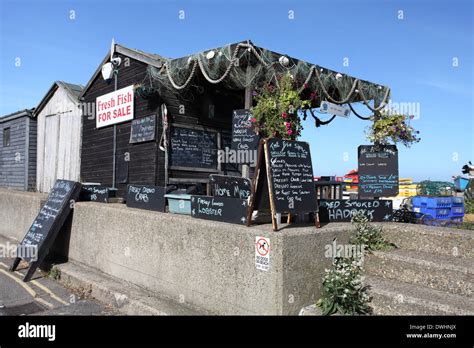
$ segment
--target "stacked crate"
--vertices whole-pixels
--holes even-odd
[[[412,211],[420,217],[425,216],[425,220],[430,220],[434,222],[438,222],[447,224],[452,223],[458,224],[463,222],[464,210],[464,201],[463,197],[438,197],[416,196],[411,198],[412,206]]]
[[[412,197],[417,195],[417,184],[413,184],[413,180],[410,178],[400,178],[399,181],[399,193],[397,197],[404,197],[404,198],[408,197]]]

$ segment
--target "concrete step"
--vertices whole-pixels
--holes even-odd
[[[474,259],[474,231],[442,227],[427,227],[423,225],[409,224],[400,224],[383,229],[383,233],[388,240],[394,243],[401,249],[422,251],[422,252],[439,254],[457,257]]]
[[[133,315],[206,315],[213,314],[205,311],[160,295],[137,286],[81,264],[69,261],[68,263],[57,265],[61,272],[59,281],[65,286],[78,292],[92,297],[111,306],[122,314]]]
[[[374,315],[474,315],[474,303],[471,298],[464,296],[449,293],[399,281],[386,279],[374,276],[367,276],[364,283],[370,286],[369,293],[372,298],[371,305],[374,310]]]
[[[407,283],[411,283],[433,289],[445,291],[455,294],[472,297],[474,290],[474,259],[462,258],[438,254],[433,254],[409,250],[398,249],[388,252],[376,252],[366,257],[364,264],[365,273],[372,274],[387,279],[393,279]]]

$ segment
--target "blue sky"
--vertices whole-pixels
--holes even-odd
[[[461,167],[468,160],[474,160],[473,7],[471,0],[405,1],[362,0],[310,1],[139,1],[42,1],[0,0],[0,115],[36,106],[55,79],[85,85],[108,50],[112,36],[123,45],[170,57],[177,57],[249,38],[257,45],[364,79],[392,87],[392,102],[419,103],[420,116],[412,125],[421,132],[422,141],[409,149],[399,146],[400,176],[416,179],[450,180],[452,174],[460,174]],[[316,175],[341,175],[357,166],[357,145],[368,143],[363,134],[367,123],[352,116],[348,119],[338,118],[329,125],[316,129],[311,121],[306,122],[302,139],[310,142]],[[365,107],[357,107],[362,115],[371,113]],[[179,10],[185,10],[185,20],[179,20]],[[343,60],[349,57],[349,67],[343,66]],[[289,11],[294,11],[294,19],[288,19]],[[71,19],[72,10],[76,18]]]

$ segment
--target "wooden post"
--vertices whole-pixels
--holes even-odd
[[[251,84],[245,88],[245,109],[250,109],[252,106],[252,95],[253,87]],[[247,164],[243,164],[242,167],[242,177],[249,178],[250,176],[250,166]],[[246,70],[246,75],[247,79],[249,78],[250,74],[250,58],[249,56],[248,64]]]

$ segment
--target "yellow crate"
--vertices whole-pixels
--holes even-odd
[[[415,189],[416,191],[417,185],[415,184],[399,184],[399,189]]]
[[[411,184],[413,181],[413,179],[411,178],[399,178],[399,182],[402,183]]]

